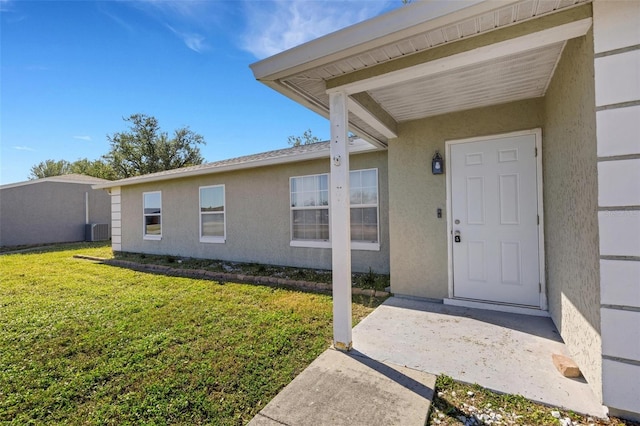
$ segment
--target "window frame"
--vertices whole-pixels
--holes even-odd
[[[367,241],[357,241],[351,240],[351,247],[353,250],[374,251],[380,251],[380,212],[379,205],[380,201],[379,178],[378,168],[370,168],[366,169],[350,170],[350,191],[353,187],[351,185],[351,173],[358,172],[375,171],[376,183],[376,204],[358,204],[354,205],[350,203],[350,213],[352,208],[371,208],[375,207],[377,220],[376,226],[377,238],[377,242]]]
[[[143,240],[162,240],[162,209],[162,191],[148,191],[142,193],[142,222]],[[158,194],[160,198],[160,213],[147,214],[145,211],[146,204],[145,203],[146,196],[153,194]],[[151,217],[154,216],[158,216],[160,224],[160,234],[147,234],[147,226],[146,221],[147,217]]]
[[[331,220],[330,207],[331,203],[330,198],[330,173],[317,173],[308,175],[292,176],[289,179],[289,205],[290,237],[290,246],[295,247],[324,248],[331,248],[331,243],[330,237],[331,235]],[[306,177],[317,177],[320,176],[326,176],[328,192],[327,205],[293,207],[292,190],[292,184],[294,179],[302,179]],[[294,211],[315,210],[321,210],[327,210],[329,232],[328,239],[294,239],[294,226],[293,213]]]
[[[292,176],[289,179],[289,201],[290,239],[290,247],[296,247],[319,248],[332,248],[331,237],[331,177],[330,173],[317,173],[308,175]],[[293,210],[315,210],[319,208],[327,208],[329,217],[329,238],[325,240],[299,239],[294,239],[293,235]],[[326,175],[329,188],[328,199],[328,206],[293,207],[292,190],[292,181],[299,178],[319,176]],[[350,177],[353,172],[375,171],[376,179],[376,203],[351,205],[350,202],[350,213],[352,208],[371,208],[375,207],[377,218],[376,231],[377,229],[377,242],[357,241],[351,241],[351,249],[362,251],[380,251],[380,202],[379,173],[378,168],[368,168],[366,169],[350,170]]]
[[[226,243],[226,218],[227,214],[226,201],[226,189],[224,184],[212,185],[200,186],[198,190],[198,200],[199,198],[198,206],[199,228],[199,241],[202,243],[218,243],[216,244]],[[222,202],[223,212],[202,212],[202,190],[210,189],[211,188],[222,188]],[[202,219],[203,215],[223,215],[223,236],[203,236],[202,231]]]

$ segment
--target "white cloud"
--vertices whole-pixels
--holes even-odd
[[[0,12],[10,11],[10,0],[0,0]]]
[[[182,39],[186,46],[190,49],[196,52],[200,53],[204,50],[208,48],[205,37],[199,34],[193,33],[187,33],[181,32],[175,29],[172,26],[168,25],[166,26],[175,34]]]
[[[3,18],[6,23],[13,24],[18,23],[28,18],[27,16],[21,13],[18,9],[15,0],[0,0],[0,13],[4,14]]]
[[[35,151],[35,149],[25,146],[15,146],[13,147],[15,150],[24,151]]]
[[[368,1],[303,1],[277,0],[272,2],[254,1],[245,1],[246,30],[242,38],[242,47],[260,59],[275,54],[313,39],[375,16],[390,7],[389,1],[374,0]]]
[[[84,135],[80,135],[82,136],[73,136],[74,140],[75,139],[86,141],[90,141],[92,140],[90,136]]]
[[[195,51],[199,53],[203,51],[207,47],[205,43],[205,39],[203,36],[196,34],[183,34],[182,38],[188,48]]]
[[[207,36],[214,29],[226,18],[228,9],[232,3],[217,1],[190,1],[142,0],[134,2],[125,2],[141,11],[154,20],[162,24],[183,41],[188,48],[196,52],[200,53],[208,49]]]
[[[127,22],[112,10],[112,5],[107,2],[95,2],[96,6],[99,12],[100,12],[111,19],[116,23],[125,29],[130,33],[134,31],[134,27],[129,23]]]

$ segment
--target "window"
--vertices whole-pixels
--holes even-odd
[[[161,192],[149,192],[143,193],[143,209],[144,233],[143,235],[145,239],[161,239],[162,232],[161,221]]]
[[[224,184],[215,186],[201,187],[199,196],[200,202],[200,242],[206,242],[221,243],[225,242],[226,233],[225,218],[225,201]]]
[[[352,245],[359,246],[359,243],[370,243],[379,244],[378,229],[378,188],[377,169],[367,169],[369,170],[350,171],[350,205],[351,237]]]
[[[329,206],[329,174],[294,177],[290,178],[291,224],[292,246],[309,247],[330,247]],[[350,211],[352,248],[358,250],[379,250],[378,189],[378,178],[377,169],[350,171]]]
[[[324,242],[328,247],[329,235],[329,199],[328,174],[315,175],[298,177],[292,177],[290,180],[291,221],[292,245],[296,245],[295,241],[308,241]],[[309,244],[303,244],[305,247]]]

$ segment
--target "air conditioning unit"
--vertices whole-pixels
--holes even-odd
[[[85,229],[85,237],[86,241],[102,241],[109,240],[109,224],[99,224],[95,223],[93,224],[86,224]]]

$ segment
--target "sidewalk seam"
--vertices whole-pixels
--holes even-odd
[[[258,415],[270,420],[284,426],[292,426],[290,425],[282,422],[278,420],[268,416],[264,414],[260,411],[261,412],[258,412],[256,416],[258,416]]]

